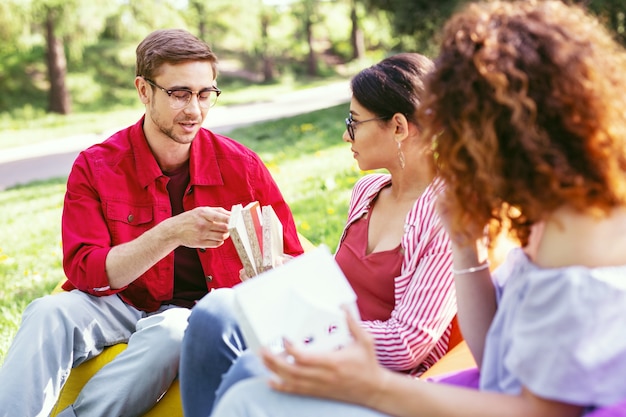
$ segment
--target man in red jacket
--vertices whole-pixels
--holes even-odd
[[[62,220],[63,264],[68,279],[63,287],[67,292],[33,301],[24,312],[22,324],[0,370],[0,415],[5,416],[47,416],[56,402],[61,388],[72,368],[97,355],[107,346],[127,341],[128,347],[86,384],[74,404],[60,414],[66,416],[141,416],[155,404],[177,376],[181,342],[193,304],[214,288],[230,287],[239,282],[240,261],[228,234],[229,209],[233,204],[254,201],[273,207],[284,226],[285,253],[296,256],[302,252],[292,215],[270,173],[256,154],[236,141],[201,128],[207,113],[221,92],[216,86],[217,58],[208,45],[183,30],[157,30],[138,45],[135,86],[147,112],[138,122],[82,152],[76,159],[68,180]]]

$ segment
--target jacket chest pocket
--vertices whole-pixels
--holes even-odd
[[[131,205],[117,202],[108,202],[105,211],[107,223],[113,240],[112,244],[114,245],[127,242],[136,238],[151,228],[154,224],[154,211],[152,206]]]

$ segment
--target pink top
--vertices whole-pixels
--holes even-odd
[[[431,366],[446,353],[451,329],[451,323],[457,311],[453,278],[451,270],[452,262],[451,245],[434,207],[438,184],[432,183],[416,201],[405,219],[405,232],[401,239],[402,264],[399,274],[385,270],[380,281],[393,281],[394,301],[393,308],[388,318],[362,321],[362,326],[367,329],[374,338],[377,357],[380,363],[389,369],[418,375]],[[383,188],[391,183],[390,174],[370,174],[361,178],[354,186],[350,202],[347,223],[336,253],[340,253],[351,228],[355,223],[370,211],[372,202]]]
[[[337,262],[357,295],[357,303],[362,320],[388,320],[395,305],[394,292],[395,283],[393,279],[401,273],[402,255],[400,245],[391,250],[384,251],[367,254],[369,221],[370,217],[368,213],[349,226],[343,242],[335,256]]]

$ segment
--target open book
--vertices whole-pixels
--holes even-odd
[[[283,254],[283,228],[282,224],[271,206],[260,206],[259,202],[255,201],[244,206],[237,204],[231,208],[231,215],[228,226],[230,235],[248,277],[252,277],[277,265]]]
[[[349,343],[351,339],[342,305],[347,307],[351,315],[358,319],[359,315],[356,303],[356,295],[327,247],[322,245],[254,278],[241,283],[233,287],[235,292],[235,310],[241,330],[249,348],[256,352],[261,347],[267,347],[276,352],[281,351],[283,346],[282,342],[285,338],[298,347],[319,351],[335,350]]]

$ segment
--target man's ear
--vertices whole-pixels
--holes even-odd
[[[148,84],[143,77],[137,76],[135,79],[134,83],[140,99],[143,104],[147,104],[150,100],[149,95],[149,91]]]

